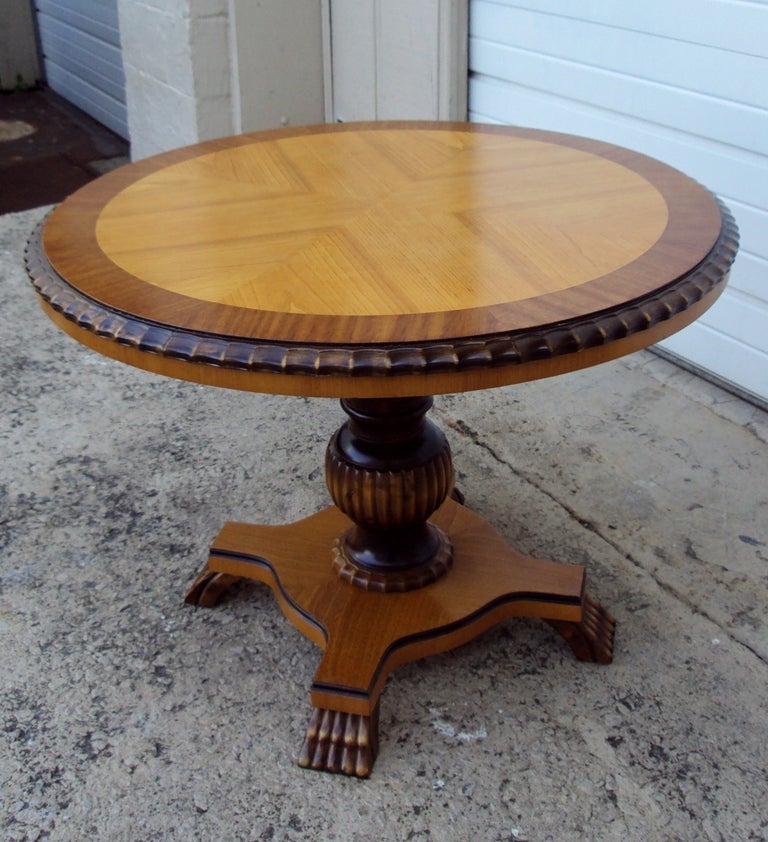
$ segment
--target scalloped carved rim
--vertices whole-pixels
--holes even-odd
[[[232,341],[218,336],[174,329],[108,309],[76,291],[50,265],[42,246],[43,219],[32,235],[25,254],[27,270],[37,292],[48,305],[84,330],[141,351],[197,364],[273,374],[347,377],[396,376],[463,372],[475,369],[517,366],[593,348],[640,333],[684,311],[725,283],[738,248],[738,231],[729,209],[715,197],[723,220],[720,235],[706,259],[681,278],[647,298],[570,321],[543,326],[540,330],[509,332],[443,342],[409,343],[405,345],[339,345],[315,346],[254,341]]]

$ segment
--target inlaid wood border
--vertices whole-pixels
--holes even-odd
[[[732,215],[726,206],[716,198],[722,221],[721,231],[711,251],[701,263],[679,279],[644,298],[568,321],[554,323],[533,331],[523,330],[436,342],[392,344],[314,344],[249,341],[178,329],[109,309],[77,291],[54,270],[43,251],[42,234],[46,219],[41,222],[31,237],[25,256],[28,275],[45,304],[82,330],[133,349],[169,359],[239,371],[308,377],[375,378],[421,375],[456,374],[494,368],[517,367],[604,346],[664,324],[710,296],[712,302],[724,286],[738,247],[738,231]],[[678,329],[670,324],[669,335]],[[509,377],[508,382],[524,378]]]
[[[652,294],[668,284],[676,282],[710,253],[722,227],[717,205],[705,189],[683,173],[655,159],[621,147],[586,138],[518,127],[462,123],[384,121],[299,127],[225,138],[178,149],[119,168],[78,190],[54,211],[44,233],[44,247],[52,268],[86,298],[141,321],[161,323],[175,330],[208,335],[225,335],[246,341],[326,347],[396,344],[440,346],[458,337],[483,337],[502,332],[535,331],[541,325],[566,323],[586,313],[608,311]],[[123,269],[101,248],[97,233],[102,211],[122,192],[178,164],[247,147],[256,149],[260,144],[343,134],[375,136],[379,132],[403,132],[405,144],[409,135],[454,134],[462,136],[555,145],[609,161],[638,175],[662,196],[668,210],[666,226],[659,238],[643,253],[614,270],[557,291],[483,306],[430,312],[379,314],[322,314],[261,309],[199,299],[150,282]]]

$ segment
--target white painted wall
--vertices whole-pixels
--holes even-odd
[[[119,0],[119,12],[132,158],[136,159],[190,143],[231,133],[233,125],[231,87],[229,9],[227,0]]]
[[[466,112],[467,0],[118,0],[132,157],[136,159],[186,144],[233,133],[321,122],[328,119],[464,119]]]
[[[132,158],[136,159],[195,142],[242,132],[323,121],[325,116],[324,57],[323,46],[327,31],[328,0],[118,0],[125,72]]]
[[[270,2],[247,0],[230,1],[230,24],[233,40],[233,71],[237,81],[233,86],[235,131],[252,131],[291,125],[302,125],[325,122],[324,41],[328,11],[327,0],[274,0]]]
[[[428,119],[461,120],[466,118],[467,62],[467,0],[330,0],[333,96],[332,119],[340,121],[402,119]]]
[[[470,0],[470,115],[472,120],[526,125],[591,136],[639,150],[677,166],[722,196],[734,212],[742,233],[742,244],[728,289],[717,304],[692,326],[664,342],[662,347],[764,399],[768,399],[768,74],[768,4],[735,0],[648,0],[640,2],[540,0]]]

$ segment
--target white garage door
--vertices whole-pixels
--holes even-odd
[[[639,150],[676,166],[717,192],[733,210],[742,233],[741,247],[726,294],[698,322],[662,344],[666,349],[768,401],[768,83],[768,5],[720,0],[647,0],[635,3],[606,0],[576,3],[560,0],[470,0],[470,119],[540,127],[591,136]]]
[[[51,88],[124,138],[128,137],[125,88],[118,24],[117,0],[35,0],[37,20],[46,79]]]

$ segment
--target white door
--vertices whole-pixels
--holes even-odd
[[[768,84],[768,4],[731,2],[727,0],[652,0],[619,3],[605,0],[579,4],[558,0],[470,0],[470,118],[476,120],[526,125],[591,136],[639,150],[676,166],[718,193],[733,210],[742,233],[741,247],[728,288],[719,301],[693,325],[663,343],[663,347],[761,399],[768,400]]]
[[[467,0],[330,0],[330,31],[332,86],[332,112],[327,119],[338,121],[404,119],[465,119],[467,79],[466,54],[467,32]]]
[[[232,0],[229,7],[236,56],[234,85],[235,129],[245,131],[319,122],[396,119],[466,119],[468,0],[314,0],[310,3],[305,0]]]
[[[327,0],[315,0],[311,4],[305,0],[232,0],[229,5],[230,29],[234,36],[235,73],[233,80],[234,121],[236,130],[243,132],[276,128],[281,126],[323,123],[326,112],[325,95],[327,69],[325,65],[325,45],[328,40],[328,13]]]
[[[128,134],[125,87],[118,23],[117,0],[34,0],[46,81],[51,88],[121,136],[127,138]]]

